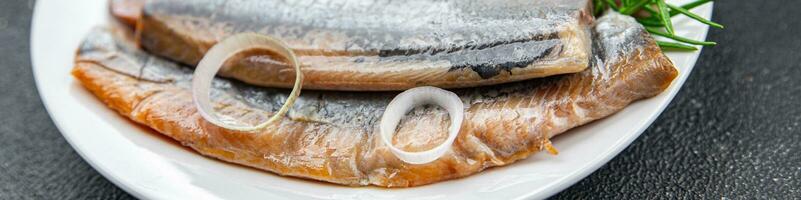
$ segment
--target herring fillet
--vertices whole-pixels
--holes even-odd
[[[541,150],[550,138],[570,129],[613,114],[634,101],[656,95],[668,87],[677,74],[676,69],[645,30],[630,17],[612,13],[599,19],[593,30],[593,59],[588,70],[579,73],[493,86],[454,90],[466,104],[465,118],[460,132],[450,151],[434,162],[418,165],[406,164],[395,157],[377,137],[378,123],[384,108],[396,92],[342,92],[304,91],[285,119],[256,133],[230,131],[208,123],[197,112],[189,90],[192,70],[137,50],[123,37],[116,36],[107,29],[99,29],[89,35],[78,51],[73,76],[108,106],[134,121],[150,127],[207,156],[284,175],[354,186],[412,187],[470,175],[490,167],[507,165]],[[256,87],[236,81],[216,79],[212,95],[221,113],[248,122],[264,121],[268,110],[277,110],[288,94],[287,90]],[[400,124],[393,142],[397,147],[409,150],[426,149],[442,141],[449,124],[447,113],[441,109],[426,107],[413,110]]]
[[[593,20],[590,0],[420,0],[398,1],[357,0],[303,1],[226,0],[148,0],[142,7],[141,0],[111,0],[112,13],[124,21],[138,20],[142,46],[150,52],[192,66],[196,65],[207,50],[217,42],[236,33],[255,32],[275,37],[286,42],[299,56],[305,78],[304,88],[328,90],[372,91],[402,90],[425,85],[447,88],[459,88],[496,84],[582,71],[588,67],[591,53],[589,28]],[[276,59],[255,49],[231,59],[219,74],[256,85],[291,88],[294,78],[293,68],[280,59]],[[121,12],[143,8],[142,13]]]
[[[141,16],[142,9],[146,0],[109,0],[109,4],[113,6],[109,6],[109,10],[112,16],[113,16],[121,22],[130,27],[134,27]]]

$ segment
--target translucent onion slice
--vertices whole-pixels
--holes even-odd
[[[419,87],[407,90],[401,93],[394,98],[387,107],[380,121],[380,134],[384,143],[391,151],[395,155],[400,159],[407,163],[414,164],[423,164],[431,162],[437,159],[446,153],[450,148],[458,135],[464,116],[464,107],[463,103],[455,93],[435,87]],[[447,139],[441,144],[429,150],[418,152],[412,152],[404,151],[392,145],[392,139],[394,135],[401,118],[409,112],[415,107],[426,104],[431,104],[438,105],[444,108],[448,111],[451,121]]]
[[[276,39],[263,35],[252,33],[244,33],[231,36],[213,46],[204,56],[195,70],[192,85],[192,93],[194,101],[202,117],[208,121],[218,126],[228,129],[242,131],[252,131],[261,129],[278,120],[287,113],[294,103],[300,93],[303,76],[296,56],[290,48],[284,43]],[[296,73],[296,78],[292,91],[283,106],[272,116],[266,121],[255,126],[239,123],[236,120],[222,119],[214,111],[210,98],[210,91],[212,82],[216,74],[221,68],[227,59],[243,51],[254,49],[264,49],[275,53],[286,58],[294,68]]]

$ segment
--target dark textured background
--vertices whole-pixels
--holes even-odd
[[[784,199],[801,198],[801,78],[801,10],[801,0],[773,0],[765,1],[743,0],[727,0],[716,3],[714,19],[728,26],[726,30],[711,30],[708,40],[720,42],[718,46],[704,50],[694,70],[676,98],[658,120],[639,138],[616,158],[587,178],[556,196],[555,199],[641,199],[645,198]],[[0,4],[0,117],[0,199],[132,199],[129,195],[112,184],[94,170],[73,151],[56,129],[41,103],[34,84],[29,55],[29,31],[33,0],[2,0]]]

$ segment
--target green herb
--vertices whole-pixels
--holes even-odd
[[[709,2],[712,2],[712,0],[697,0],[697,1],[686,4],[682,6],[680,6],[686,10],[689,10],[705,4]],[[679,15],[678,14],[680,13],[677,11],[672,11],[670,12],[671,16]]]
[[[624,6],[623,9],[619,10],[622,14],[629,15],[630,15],[636,11],[640,10],[640,9],[651,1],[648,0],[642,0],[640,1],[635,3],[629,6]]]
[[[606,1],[606,5],[607,5],[613,9],[618,10],[619,8],[614,0],[604,0]]]
[[[657,16],[660,18],[661,22],[665,25],[665,29],[668,33],[672,35],[675,33],[673,27],[670,14],[669,15],[669,10],[664,0],[655,0],[659,12]]]
[[[723,29],[724,26],[707,19],[705,19],[689,11],[689,10],[713,1],[714,0],[697,0],[681,6],[676,6],[665,2],[665,0],[593,0],[595,7],[594,11],[596,15],[600,15],[605,9],[611,9],[625,15],[630,15],[636,18],[637,21],[646,27],[647,31],[654,35],[662,36],[662,37],[676,41],[676,42],[657,41],[657,44],[665,50],[670,50],[693,51],[698,49],[694,45],[712,46],[717,44],[715,42],[703,41],[698,41],[682,37],[675,34],[671,18],[680,14],[688,17],[713,27]]]
[[[678,12],[683,14],[691,18],[708,25],[714,27],[722,29],[724,28],[723,26],[719,24],[703,18],[693,13],[692,13],[685,9],[673,5],[667,4],[668,7],[672,10],[678,11]]]
[[[696,47],[674,42],[657,41],[657,43],[662,49],[671,50],[691,51],[694,51],[698,49]]]
[[[655,35],[657,35],[668,38],[673,40],[690,44],[708,46],[712,46],[717,44],[714,42],[702,41],[698,41],[686,38],[680,36],[672,35],[668,33],[662,32],[659,30],[655,28],[651,27],[646,27],[647,31]]]

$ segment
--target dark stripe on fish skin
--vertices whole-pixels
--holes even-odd
[[[471,41],[466,44],[462,46],[453,46],[449,48],[439,48],[431,47],[424,49],[402,49],[398,48],[392,49],[384,49],[379,51],[378,56],[380,57],[407,56],[417,54],[422,54],[429,53],[429,55],[436,55],[443,52],[448,53],[452,53],[464,50],[482,50],[503,45],[518,43],[522,43],[532,41],[536,41],[549,40],[560,39],[558,33],[552,31],[552,33],[536,35],[532,37],[506,41],[499,41],[488,43],[484,43],[482,44]]]
[[[554,46],[547,49],[540,54],[532,58],[531,60],[514,62],[509,62],[497,64],[487,64],[469,65],[465,65],[453,66],[448,70],[451,71],[469,67],[472,71],[477,72],[480,77],[484,79],[488,79],[493,77],[499,75],[501,71],[507,71],[511,73],[512,68],[524,68],[528,66],[534,62],[545,57],[551,53],[555,47]]]
[[[510,61],[502,63],[484,62],[465,62],[462,60],[448,60],[452,63],[459,63],[454,65],[447,71],[456,71],[465,68],[469,68],[478,74],[483,79],[488,79],[499,75],[503,71],[511,72],[513,68],[524,68],[554,53],[555,47],[560,49],[555,53],[560,54],[564,48],[560,47],[563,45],[559,39],[559,34],[553,33],[545,36],[541,35],[529,42],[533,42],[533,43],[549,41],[556,41],[560,43],[556,44],[542,44],[542,46],[546,46],[545,50],[539,51],[527,51],[527,53],[531,53],[530,57],[526,57],[519,59],[506,59]],[[502,54],[506,52],[496,52],[494,54]],[[498,56],[510,56],[508,55],[495,55]],[[511,42],[506,44],[512,44]]]
[[[420,61],[446,61],[452,65],[448,69],[449,72],[469,68],[476,73],[483,79],[489,79],[498,75],[503,71],[511,72],[512,68],[525,68],[551,55],[557,55],[562,53],[564,43],[561,39],[558,33],[553,33],[536,36],[527,40],[521,40],[509,42],[501,42],[490,45],[474,45],[456,50],[450,50],[446,53],[432,54],[411,54],[399,56],[380,57],[378,62],[397,62]],[[358,62],[358,59],[353,61]]]

